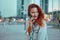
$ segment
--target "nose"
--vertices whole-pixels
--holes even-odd
[[[34,13],[34,16],[36,16],[36,13]]]

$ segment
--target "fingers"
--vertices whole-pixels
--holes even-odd
[[[35,20],[32,16],[29,20],[31,21],[29,22],[33,22],[31,23],[35,22]]]
[[[33,24],[35,21],[33,17],[32,16],[29,20],[29,24],[32,25],[33,25]]]
[[[36,21],[34,20],[31,22],[34,23]]]
[[[34,18],[32,17],[30,18],[31,22]]]

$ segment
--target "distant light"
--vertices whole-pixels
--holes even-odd
[[[2,21],[0,18],[0,23]]]

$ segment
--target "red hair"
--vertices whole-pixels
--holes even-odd
[[[42,10],[38,5],[34,4],[30,4],[28,7],[28,15],[31,16],[30,13],[31,9],[35,7],[38,9],[38,14],[39,12],[38,19],[37,17],[36,21],[40,26],[44,26],[43,25],[44,14]]]
[[[30,13],[31,9],[35,7],[37,8],[39,14],[37,19],[36,20],[36,24],[37,22],[39,26],[42,27],[43,25],[44,14],[43,11],[38,5],[34,4],[30,4],[28,7],[28,16],[30,17],[31,16]],[[31,29],[29,25],[28,32],[29,33],[30,33]],[[31,34],[29,34],[29,35],[30,35]]]

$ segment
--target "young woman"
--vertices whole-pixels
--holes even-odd
[[[47,19],[44,15],[45,13],[43,11],[38,5],[34,4],[30,4],[28,7],[28,17],[29,15],[28,24],[29,24],[27,32],[28,32],[29,38],[28,40],[47,40],[47,30],[46,21],[50,21],[48,17]]]

